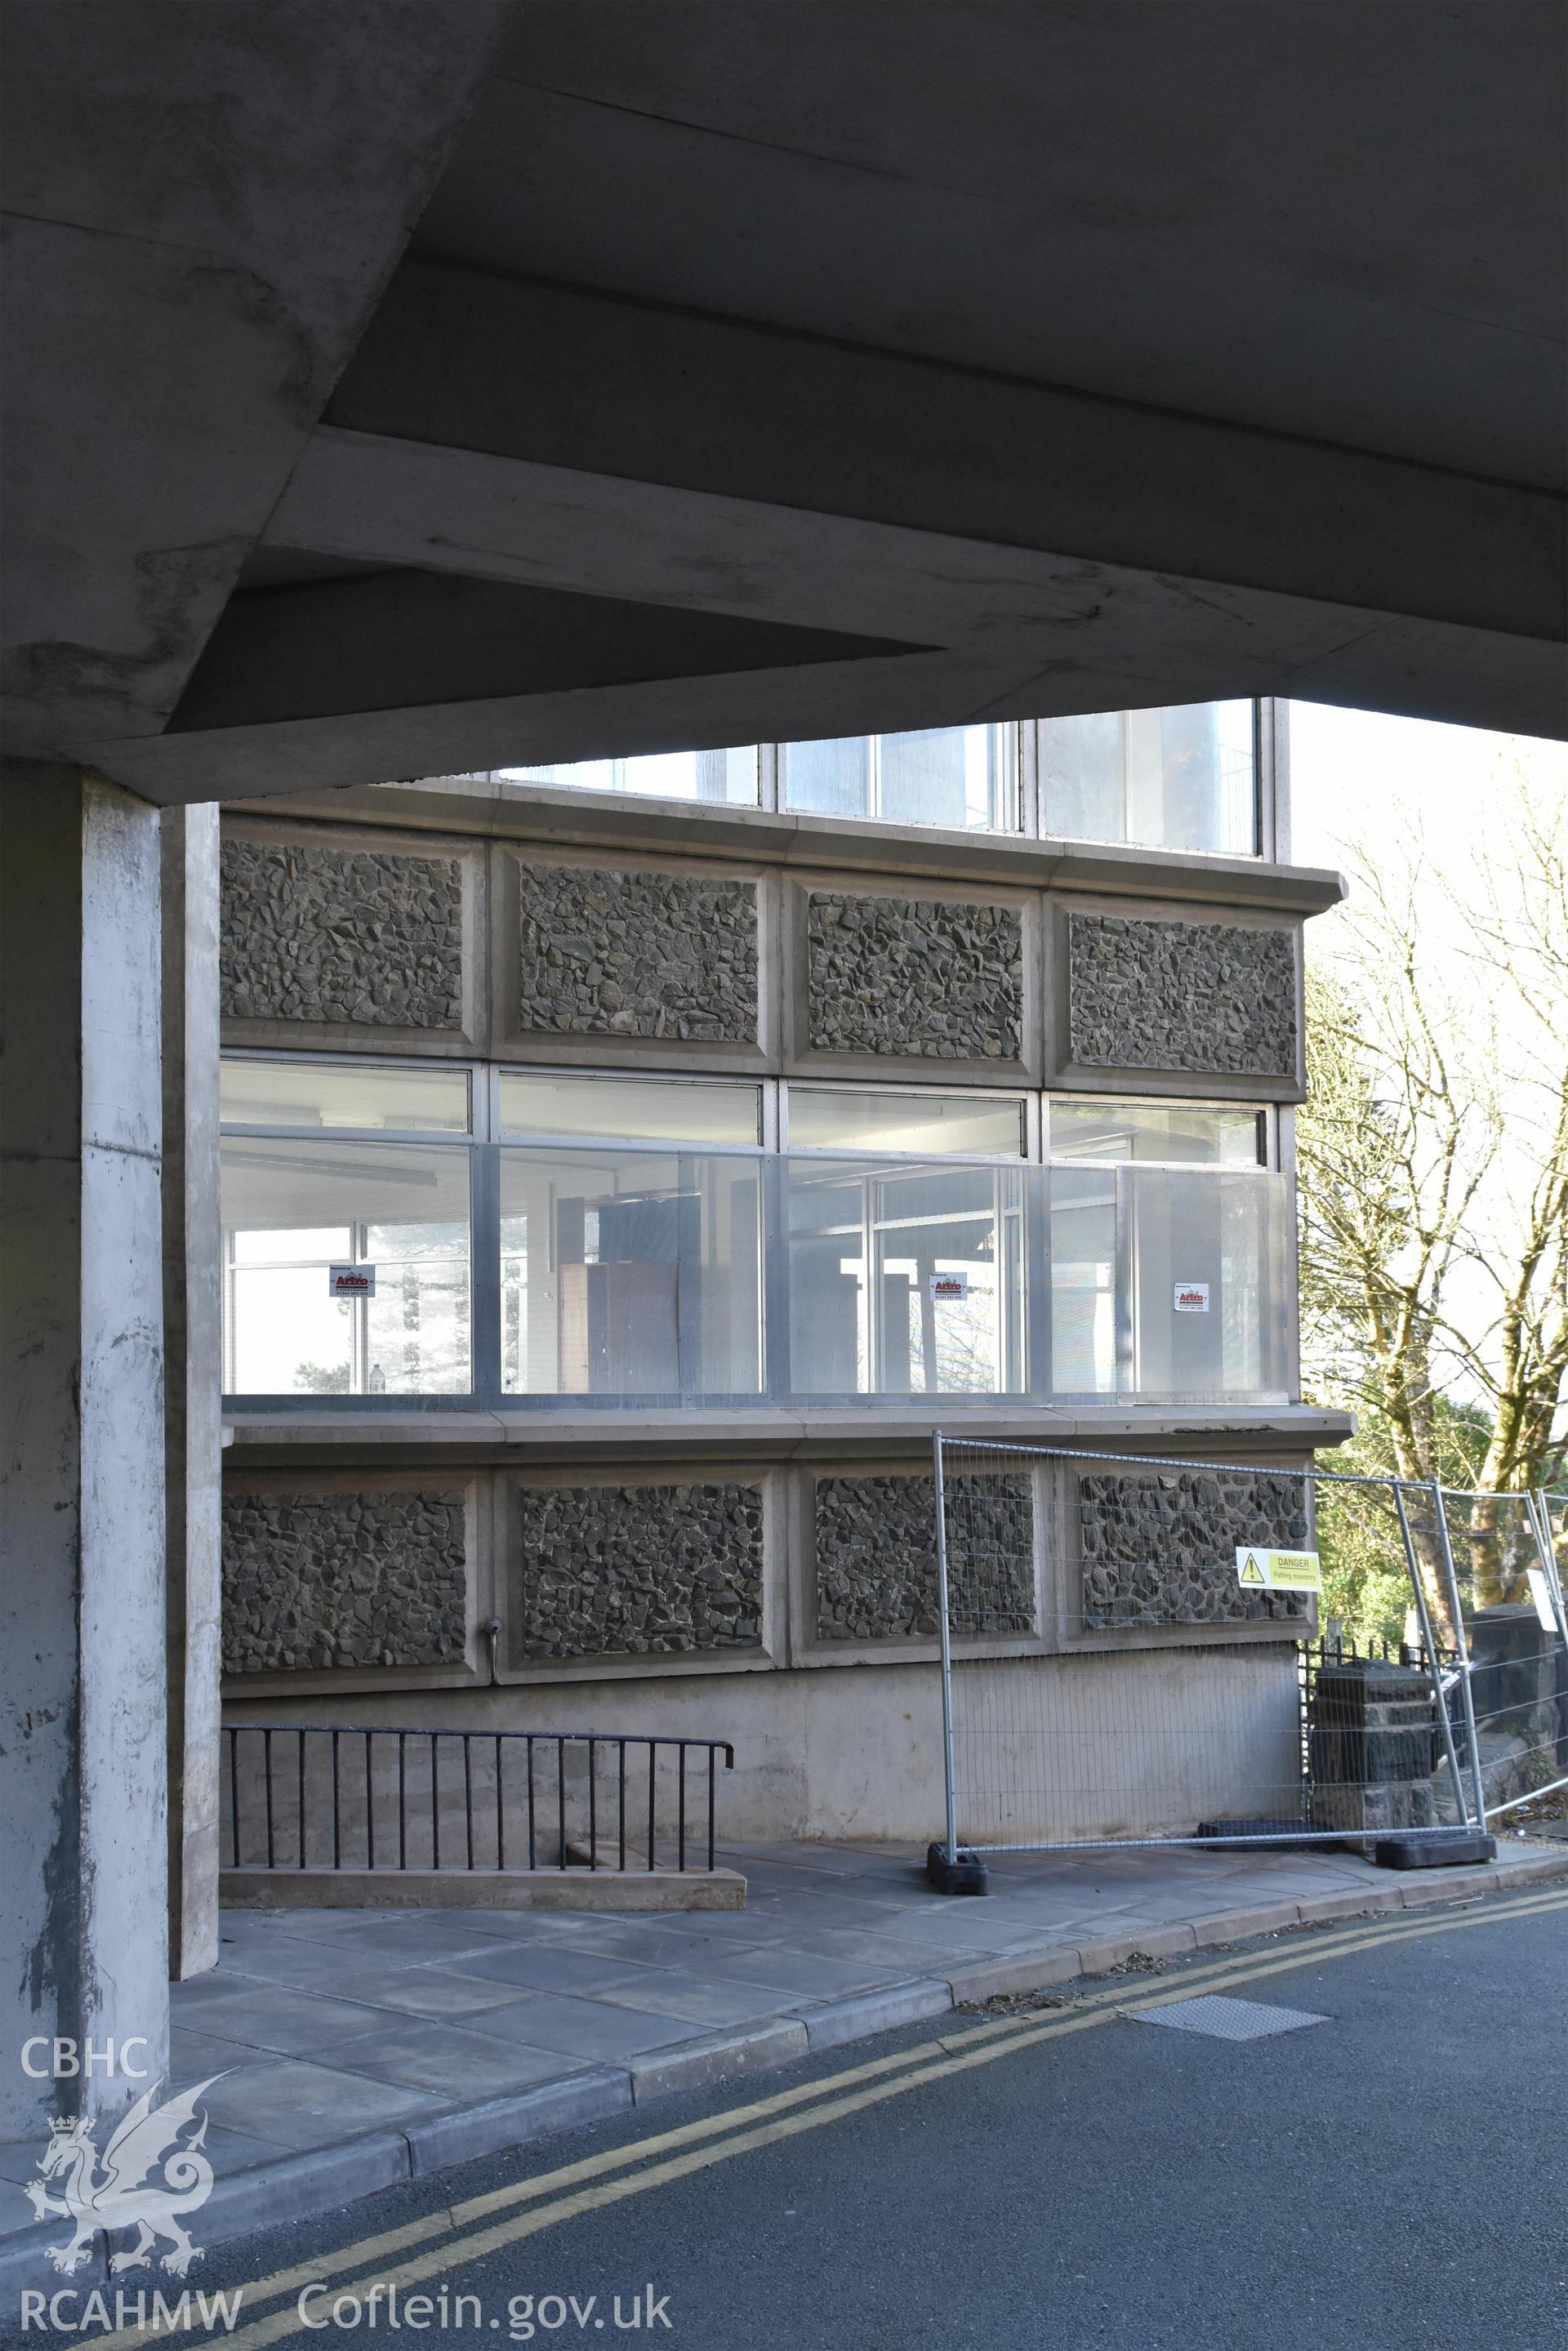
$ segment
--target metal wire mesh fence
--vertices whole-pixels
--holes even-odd
[[[1545,1497],[1457,1495],[1387,1478],[938,1438],[936,1442],[946,1822],[939,1856],[1153,1844],[1328,1844],[1387,1836],[1435,1839],[1485,1823],[1568,1779],[1568,1652]],[[1320,1488],[1375,1514],[1396,1566],[1396,1635],[1357,1645],[1319,1625],[1313,1523]]]

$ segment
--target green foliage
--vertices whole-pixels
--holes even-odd
[[[1322,1623],[1336,1619],[1358,1646],[1406,1638],[1412,1593],[1393,1499],[1385,1491],[1324,1485],[1317,1490],[1317,1545],[1323,1567]],[[1440,1396],[1435,1400],[1435,1432],[1440,1473],[1446,1485],[1471,1487],[1475,1482],[1488,1446],[1489,1426],[1485,1412]],[[1377,1413],[1358,1401],[1358,1427],[1355,1438],[1323,1460],[1323,1467],[1365,1476],[1385,1475],[1391,1464],[1391,1439]],[[1319,1396],[1318,1402],[1343,1401]]]

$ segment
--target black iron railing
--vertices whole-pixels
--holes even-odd
[[[720,1740],[608,1734],[247,1724],[225,1729],[228,1867],[279,1869],[466,1870],[586,1867],[619,1871],[715,1866],[717,1768],[734,1769],[734,1747]]]

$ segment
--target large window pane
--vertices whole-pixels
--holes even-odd
[[[643,1138],[698,1144],[756,1145],[759,1141],[759,1089],[742,1083],[634,1080],[621,1074],[575,1077],[504,1071],[500,1088],[502,1129],[509,1136],[542,1135],[635,1140]]]
[[[434,1145],[293,1142],[230,1136],[223,1144],[225,1392],[241,1395],[348,1394],[458,1395],[471,1388],[468,1150]],[[329,1268],[342,1265],[374,1270],[374,1294],[342,1300],[330,1295]]]
[[[1151,1162],[1257,1165],[1263,1156],[1261,1114],[1251,1108],[1059,1098],[1048,1103],[1048,1156],[1054,1162]]]
[[[760,1259],[762,1161],[754,1158],[641,1151],[553,1152],[507,1149],[500,1152],[502,1384],[508,1393],[655,1398],[756,1395],[761,1390],[762,1333]]]
[[[1052,1391],[1058,1397],[1091,1399],[1115,1395],[1119,1387],[1118,1240],[1118,1198],[1115,1171],[1051,1169],[1050,1176],[1050,1278]]]
[[[1241,855],[1258,850],[1252,703],[1239,700],[1050,719],[1040,726],[1041,830],[1045,835]]]
[[[750,806],[758,805],[758,747],[749,746],[714,750],[642,755],[621,758],[508,768],[494,771],[500,781],[552,785],[581,789]]]
[[[1282,1180],[1259,1172],[1210,1176],[1135,1167],[1123,1170],[1124,1280],[1130,1345],[1126,1385],[1133,1395],[1194,1402],[1284,1397],[1291,1382],[1287,1296],[1287,1199]]]
[[[469,1126],[469,1080],[467,1071],[436,1066],[361,1066],[317,1059],[225,1059],[221,1067],[220,1101],[224,1123],[465,1134]]]
[[[896,1092],[883,1089],[852,1092],[791,1085],[789,1095],[789,1148],[1000,1155],[1020,1155],[1024,1147],[1024,1106],[1021,1100]]]
[[[873,1164],[840,1165],[792,1156],[786,1165],[791,1385],[797,1396],[1018,1393],[1024,1384],[1024,1202],[1032,1171],[939,1165],[908,1169]]]
[[[1282,1177],[1257,1170],[1208,1173],[1126,1165],[1050,1171],[1052,1385],[1059,1398],[1121,1396],[1152,1402],[1284,1401],[1293,1384],[1292,1311],[1289,1290],[1289,1192]]]
[[[785,745],[779,748],[780,797],[785,808],[829,815],[879,819],[890,823],[924,824],[956,829],[1015,831],[1019,825],[1017,728],[1009,725],[970,726]]]

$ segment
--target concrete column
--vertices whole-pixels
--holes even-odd
[[[218,1122],[218,809],[207,804],[166,810],[162,816],[162,926],[163,1270],[169,1771],[170,1966],[176,1980],[202,1972],[217,1964],[220,1801],[221,1406]]]
[[[0,2137],[30,2137],[52,2112],[120,2113],[147,2085],[105,2065],[106,2043],[144,2038],[133,2062],[160,2072],[166,2063],[168,2019],[159,957],[159,820],[155,810],[118,788],[59,765],[9,760],[0,769],[0,1008],[4,1028],[5,1209],[0,1358],[6,1420],[0,1478],[5,1520],[0,1694],[5,1865],[0,1882],[8,2028],[0,2053]],[[32,2035],[90,2044],[94,2070],[58,2080],[28,2078],[21,2049]]]

